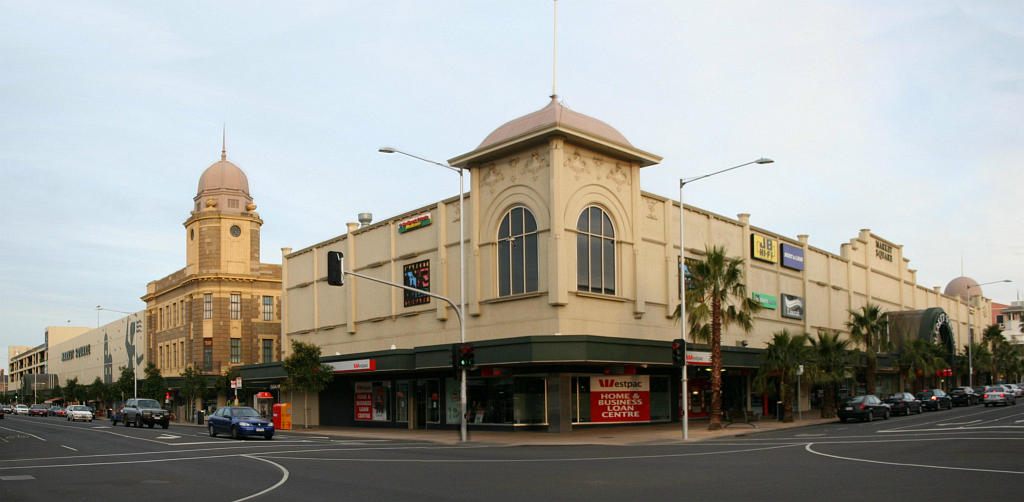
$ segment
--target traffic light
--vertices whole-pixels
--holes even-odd
[[[344,257],[343,253],[338,251],[329,251],[327,254],[327,261],[328,271],[327,276],[328,284],[334,286],[344,286],[344,273],[343,269]]]
[[[475,364],[475,349],[472,344],[462,344],[461,349],[461,357],[460,366],[464,369],[468,369]]]
[[[672,356],[673,366],[680,367],[684,365],[686,354],[686,345],[684,340],[680,339],[674,339],[671,346],[672,350]]]

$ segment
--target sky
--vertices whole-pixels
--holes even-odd
[[[200,174],[219,158],[224,127],[228,158],[245,171],[263,223],[261,261],[280,264],[282,247],[300,249],[341,234],[359,212],[371,212],[378,221],[458,194],[458,177],[436,166],[376,151],[386,144],[439,162],[470,152],[498,125],[546,106],[553,88],[553,4],[552,0],[479,1],[107,2],[0,2],[0,345],[41,345],[46,326],[98,326],[123,316],[95,308],[141,311],[147,283],[181,269],[185,262],[185,230]],[[921,286],[943,286],[963,272],[981,282],[1009,279],[1014,283],[983,286],[984,296],[1008,304],[1024,289],[1024,248],[1018,187],[1024,184],[1024,1],[638,1],[560,0],[557,19],[557,94],[565,106],[613,125],[636,147],[663,157],[663,163],[641,170],[641,189],[678,200],[678,178],[701,175],[765,156],[776,161],[687,185],[686,203],[723,215],[751,214],[751,224],[790,237],[808,233],[810,245],[835,253],[864,227],[902,246]]]

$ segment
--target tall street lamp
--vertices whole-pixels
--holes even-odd
[[[465,219],[464,208],[464,169],[428,159],[389,147],[385,146],[377,150],[382,153],[397,153],[459,173],[459,230],[460,278],[460,343],[466,343],[465,330],[465,284],[464,223]],[[464,443],[467,439],[467,372],[464,367],[460,372],[460,438]]]
[[[134,313],[113,309],[107,308],[97,305],[96,309],[99,316],[99,311],[107,311],[126,314],[125,321],[125,336],[128,337],[129,323],[129,318]],[[134,384],[133,397],[137,399],[137,392],[138,388],[137,381],[137,365],[135,362],[135,356],[134,353],[129,357],[129,363],[131,364],[133,371],[133,382]],[[133,346],[135,342],[133,338]]]
[[[1008,283],[1013,281],[1006,279],[977,284],[968,284],[966,289],[968,310],[967,317],[968,341],[969,375],[969,386],[973,387],[973,343],[974,339],[973,334],[973,328],[971,324],[971,312],[972,308],[971,301],[971,296],[970,292],[971,288],[980,288],[981,286],[999,283]]]
[[[696,177],[688,178],[681,178],[679,182],[679,218],[680,270],[681,276],[679,281],[680,301],[680,315],[681,337],[684,348],[686,344],[686,335],[685,280],[684,216],[683,189],[686,184],[690,183],[752,164],[769,164],[775,161],[763,157],[758,159],[725,169]],[[687,384],[687,362],[684,356],[681,370],[682,388],[682,431],[684,440],[688,440],[688,408],[689,398]]]

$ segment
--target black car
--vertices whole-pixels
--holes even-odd
[[[843,402],[837,410],[840,421],[845,423],[849,418],[854,418],[864,421],[871,421],[875,418],[880,417],[884,419],[888,419],[890,414],[890,406],[884,403],[875,395],[861,395],[849,399]]]
[[[909,416],[912,412],[919,414],[923,412],[923,403],[910,392],[896,392],[883,401],[889,405],[892,415],[896,416],[900,415]]]
[[[979,402],[980,396],[976,393],[972,387],[959,387],[951,390],[949,394],[953,406],[971,406],[975,405]]]
[[[917,393],[916,396],[923,404],[925,409],[932,411],[943,409],[952,409],[952,401],[949,395],[944,391],[940,389],[928,389]]]

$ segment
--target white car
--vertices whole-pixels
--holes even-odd
[[[71,405],[66,408],[66,416],[68,421],[87,420],[92,423],[94,417],[92,411],[87,407],[83,405]]]
[[[29,413],[29,409],[26,405],[22,404],[19,404],[15,406],[15,414],[22,415],[28,415]]]

